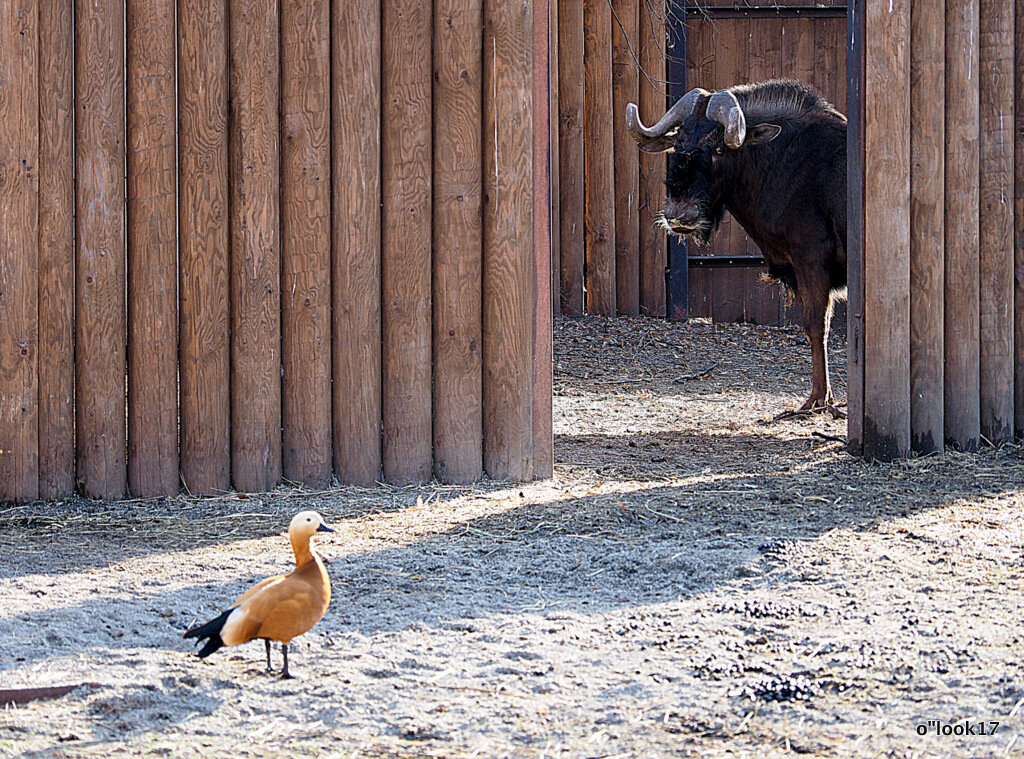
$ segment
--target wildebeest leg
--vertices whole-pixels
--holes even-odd
[[[813,379],[811,395],[800,410],[810,410],[834,406],[835,400],[830,386],[827,358],[827,343],[833,305],[828,278],[824,273],[815,272],[819,275],[808,278],[798,278],[803,307],[804,329],[811,346]]]

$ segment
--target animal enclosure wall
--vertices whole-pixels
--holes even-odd
[[[970,451],[985,442],[997,445],[1024,433],[1024,133],[1020,126],[1024,102],[1024,3],[999,0],[855,0],[852,7],[849,43],[851,67],[850,166],[850,195],[849,435],[851,447],[877,459],[941,450],[945,443]]]
[[[552,37],[552,47],[558,50],[553,100],[558,109],[558,196],[553,263],[554,311],[568,315],[665,315],[665,232],[654,227],[654,214],[663,208],[665,156],[640,155],[626,128],[624,115],[627,102],[639,103],[642,117],[652,122],[664,112],[667,92],[665,72],[666,2],[633,0],[558,0],[557,28]]]
[[[102,498],[269,490],[283,481],[321,488],[335,475],[342,483],[470,481],[484,474],[523,481],[551,473],[548,3],[529,0],[177,0],[99,0],[73,3],[14,0],[0,4],[0,302],[0,499],[56,498],[76,491]]]

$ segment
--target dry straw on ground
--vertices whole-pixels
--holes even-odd
[[[556,322],[555,361],[556,478],[522,486],[489,482],[470,487],[282,489],[263,496],[96,503],[81,500],[0,508],[0,688],[94,681],[62,698],[5,709],[0,715],[0,756],[644,757],[697,756],[1022,756],[1024,577],[1024,463],[1018,446],[875,465],[843,452],[844,423],[820,416],[765,424],[783,408],[799,406],[810,387],[809,351],[798,330],[625,319]],[[188,625],[222,606],[256,578],[287,569],[291,559],[283,532],[294,511],[319,509],[340,532],[323,543],[336,595],[323,622],[293,644],[290,665],[303,679],[285,683],[264,674],[259,644],[223,651],[200,663],[179,636]],[[919,736],[915,727],[932,719],[946,724],[999,720],[995,736]],[[845,396],[842,341],[833,339],[834,383]]]

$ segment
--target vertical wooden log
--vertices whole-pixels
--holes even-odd
[[[561,316],[560,279],[560,254],[561,246],[560,233],[561,225],[559,129],[559,74],[558,61],[559,29],[559,0],[548,0],[548,48],[546,52],[548,67],[548,113],[550,182],[548,186],[550,195],[549,214],[549,227],[551,255],[549,265],[551,276],[551,303],[553,316]]]
[[[847,350],[848,404],[847,443],[849,451],[857,456],[863,453],[864,429],[864,228],[865,224],[864,209],[865,188],[864,177],[864,138],[865,14],[865,0],[850,0],[847,39],[847,65],[849,73],[847,99],[848,132],[847,137],[847,158],[848,188],[847,195],[848,223],[847,246],[848,274],[848,331]]]
[[[481,326],[481,268],[482,238],[481,193],[482,171],[481,138],[482,3],[478,0],[437,0],[434,5],[433,174],[433,434],[435,475],[443,482],[473,482],[482,473]]]
[[[627,103],[637,103],[639,84],[636,56],[638,36],[639,0],[613,0],[612,7],[615,18],[612,24],[611,44],[612,64],[612,113],[614,156],[614,179],[616,306],[619,315],[638,315],[640,295],[639,219],[639,169],[636,146],[625,125],[625,111]]]
[[[175,6],[173,0],[128,0],[126,7],[127,174],[128,271],[128,485],[132,496],[143,497],[177,494],[179,485],[177,375],[178,352],[177,295],[175,55]]]
[[[944,4],[928,0],[912,0],[911,61],[911,305],[910,326],[911,396],[910,400],[912,449],[920,453],[940,452],[943,447],[943,301],[944,297],[943,258],[944,221],[944,121],[945,39]]]
[[[979,0],[946,0],[945,163],[945,341],[944,420],[946,442],[964,450],[977,450],[980,432],[979,325],[979,22]]]
[[[319,489],[329,482],[332,469],[331,394],[331,301],[330,4],[313,0],[284,0],[281,5],[281,146],[282,364],[282,468],[285,479]]]
[[[864,455],[872,459],[888,460],[908,454],[910,442],[910,308],[910,0],[895,0],[891,13],[888,0],[868,0],[866,10],[864,173],[865,180],[864,215],[869,222],[864,228]]]
[[[655,226],[655,215],[663,210],[665,201],[665,180],[666,158],[660,154],[654,155],[638,151],[634,145],[629,152],[634,156],[639,155],[639,171],[638,226],[640,261],[640,312],[648,316],[663,317],[666,309],[665,270],[667,263],[667,245],[664,231]],[[665,82],[666,10],[664,1],[643,4],[639,25],[640,74],[639,107],[644,123],[654,123],[666,110]]]
[[[584,229],[584,75],[583,0],[557,0],[559,20],[558,63],[559,85],[559,193],[560,203],[558,256],[559,260],[560,295],[559,299],[561,312],[568,316],[581,316],[584,312]]]
[[[281,479],[281,417],[279,163],[278,131],[279,123],[279,27],[276,0],[230,0],[230,71],[231,113],[230,130],[231,226],[231,447],[232,481],[236,490],[258,492],[274,488]]]
[[[70,495],[74,489],[74,254],[74,138],[73,65],[72,54],[74,35],[72,3],[40,3],[39,8],[39,49],[47,52],[39,57],[39,303],[39,498],[52,499]]]
[[[123,3],[119,0],[77,0],[75,7],[76,42],[75,46],[77,267],[76,272],[76,422],[77,480],[84,495],[95,498],[112,499],[124,496],[126,483],[126,443],[125,386],[126,359],[125,286],[125,135]]]
[[[1012,438],[1014,423],[1014,316],[1013,303],[1014,241],[1014,70],[1014,6],[1002,0],[981,0],[980,7],[980,191],[979,253],[980,359],[980,432],[990,443],[997,445]]]
[[[536,0],[533,6],[533,191],[532,234],[534,251],[533,318],[533,352],[531,364],[533,470],[530,475],[534,480],[553,476],[553,443],[552,388],[553,374],[550,288],[552,251],[551,194],[554,184],[551,173],[549,90],[549,14],[551,0]]]
[[[396,484],[429,481],[432,471],[431,338],[431,4],[427,0],[385,0],[383,8],[382,135],[382,163],[383,399],[383,464],[385,479]]]
[[[186,492],[196,495],[211,495],[230,489],[229,396],[229,315],[228,158],[227,105],[228,96],[226,0],[178,0],[178,49],[179,293],[180,457],[181,479]]]
[[[1024,0],[1015,0],[1015,64],[1014,68],[1015,110],[1015,173],[1014,208],[1015,212],[1014,295],[1015,348],[1014,353],[1014,396],[1015,434],[1017,438],[1024,437],[1024,125],[1020,122],[1024,114]]]
[[[39,161],[39,5],[31,0],[12,0],[0,6],[0,131],[4,136],[0,143],[0,500],[35,500],[39,491],[38,359],[39,355],[38,315],[39,235],[37,196]]]
[[[534,296],[533,195],[533,21],[531,0],[486,0],[484,48],[484,262],[483,266],[484,402],[484,467],[494,479],[526,480],[533,474],[533,408],[532,383]]]
[[[609,41],[611,37],[611,11],[607,0],[584,0],[583,18],[584,32],[584,209],[586,280],[586,306],[588,314],[610,316],[616,315],[614,148],[612,101],[612,73]]]
[[[367,486],[379,481],[381,470],[381,309],[380,110],[381,106],[380,5],[379,0],[348,0],[332,3],[332,65],[333,299],[333,397],[334,465],[336,476],[343,482]]]

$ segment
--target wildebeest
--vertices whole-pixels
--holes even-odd
[[[846,135],[847,118],[809,86],[792,80],[774,80],[761,83],[736,86],[713,93],[697,88],[680,98],[657,123],[648,128],[640,122],[635,104],[627,105],[627,128],[644,152],[671,151],[667,174],[668,197],[660,222],[667,231],[704,242],[717,227],[727,209],[762,250],[770,277],[782,282],[802,300],[804,328],[811,345],[813,373],[812,393],[801,409],[835,408],[828,373],[826,345],[834,300],[844,296],[847,279]]]

